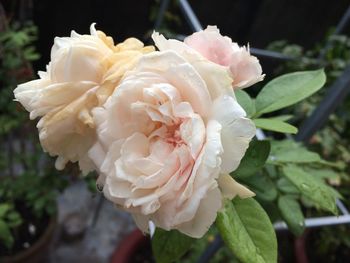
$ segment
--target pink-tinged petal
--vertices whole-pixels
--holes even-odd
[[[258,59],[250,54],[249,50],[244,47],[239,47],[237,43],[235,43],[228,37],[221,35],[217,27],[209,26],[206,29],[195,33],[185,39],[184,44],[198,52],[209,60],[219,65],[225,66],[231,72],[231,76],[233,80],[232,85],[233,89],[239,89],[248,87],[264,79],[264,75],[262,75],[262,69]],[[161,42],[162,43],[166,42],[163,38]]]
[[[231,55],[233,54],[232,45],[232,41],[230,38],[222,36],[216,26],[208,26],[207,29],[197,32],[188,37],[185,38],[184,43],[186,44],[200,53],[205,57],[211,61],[220,65],[229,66],[231,61]]]
[[[258,59],[255,57],[250,55],[249,51],[244,47],[243,47],[238,50],[232,54],[230,68],[233,78],[233,88],[237,88],[240,89],[245,88],[251,86],[256,83],[263,80],[265,75],[262,74],[262,69]]]
[[[196,159],[203,146],[205,139],[205,126],[202,119],[198,115],[194,115],[194,116],[181,124],[179,132],[182,139],[188,146],[191,152],[192,159]]]

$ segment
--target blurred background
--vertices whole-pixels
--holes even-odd
[[[131,36],[150,44],[150,35],[155,27],[162,0],[122,1],[94,0],[55,1],[41,0],[0,0],[0,7],[0,200],[0,262],[48,262],[53,263],[86,262],[119,262],[120,257],[112,255],[126,237],[130,238],[129,243],[136,242],[137,236],[130,236],[135,227],[129,215],[115,208],[96,191],[94,173],[83,178],[74,164],[70,165],[62,172],[55,171],[52,158],[43,153],[37,138],[36,121],[28,121],[28,115],[18,104],[13,102],[13,89],[19,84],[37,77],[36,72],[45,68],[50,59],[50,51],[55,36],[69,36],[71,29],[81,34],[89,33],[90,23],[97,22],[96,28],[113,37],[117,43]],[[350,6],[350,0],[327,1],[323,0],[223,0],[219,1],[207,0],[196,1],[190,0],[190,4],[202,25],[217,25],[223,35],[229,36],[241,45],[277,52],[280,56],[294,59],[274,59],[264,56],[259,57],[268,80],[280,74],[300,70],[326,68],[328,88],[343,74],[350,61],[350,27],[347,22],[336,32],[337,26]],[[330,116],[327,122],[310,140],[310,148],[317,151],[326,159],[337,163],[343,167],[337,174],[333,174],[326,179],[345,196],[349,198],[349,164],[350,160],[349,139],[350,108],[349,99],[345,100]],[[305,237],[309,262],[347,262],[350,255],[350,231],[347,225],[330,228],[321,228]],[[177,0],[171,0],[157,29],[168,36],[179,37],[191,34],[192,29],[184,16]],[[294,123],[299,123],[311,114],[324,97],[325,91],[294,108],[292,113],[296,115]],[[294,249],[295,239],[288,233],[280,236],[280,262],[297,262]],[[152,262],[150,248],[148,242],[129,262]],[[196,258],[214,238],[210,232],[204,244],[199,244],[192,256],[182,262],[196,262]],[[236,262],[223,249],[211,262]],[[248,92],[253,92],[259,89],[258,85]]]

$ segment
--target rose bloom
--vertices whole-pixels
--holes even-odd
[[[221,35],[220,32],[216,26],[208,26],[206,29],[195,33],[185,39],[184,43],[200,53],[209,60],[213,62],[229,68],[232,75],[233,81],[232,86],[236,89],[246,88],[258,82],[263,80],[262,69],[257,58],[250,55],[249,48],[241,47],[236,43],[232,42],[231,38]]]
[[[95,29],[93,23],[90,28],[90,35],[80,35],[73,31],[70,37],[56,37],[51,52],[51,62],[47,65],[47,72],[39,72],[40,79],[35,80],[19,85],[14,91],[15,98],[30,112],[30,118],[42,117],[38,123],[39,137],[44,150],[53,156],[58,156],[56,163],[56,169],[63,169],[68,160],[74,162],[79,161],[80,168],[87,173],[92,167],[86,153],[95,141],[95,125],[90,111],[95,107],[102,105],[111,94],[121,78],[127,70],[131,69],[142,54],[154,50],[153,47],[144,47],[143,43],[136,39],[131,38],[115,46],[111,37],[107,37],[104,33]]]
[[[96,108],[92,111],[97,125],[98,142],[89,150],[89,155],[99,169],[100,183],[104,184],[103,190],[106,197],[120,207],[132,213],[136,223],[144,232],[148,232],[148,224],[151,220],[156,226],[166,230],[175,229],[192,237],[199,238],[204,235],[215,220],[217,212],[222,206],[223,197],[232,198],[237,195],[242,198],[254,196],[252,192],[235,181],[228,173],[236,169],[245,153],[251,139],[255,134],[255,127],[252,121],[244,117],[246,114],[237,102],[232,89],[232,80],[227,68],[211,62],[197,52],[188,52],[184,50],[171,50],[178,43],[154,33],[153,37],[158,48],[168,50],[144,55],[139,61],[133,71],[128,72],[116,90],[103,107]]]

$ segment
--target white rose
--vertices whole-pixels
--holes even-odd
[[[199,55],[183,52],[166,51],[150,53],[142,57],[133,71],[129,72],[103,107],[96,108],[93,112],[97,127],[98,141],[88,153],[98,168],[101,175],[100,180],[104,185],[103,191],[106,197],[120,207],[132,213],[137,225],[144,231],[148,231],[148,221],[153,221],[156,226],[167,230],[176,229],[190,236],[198,238],[204,235],[216,218],[217,211],[222,208],[222,196],[232,198],[236,195],[243,197],[253,196],[252,192],[236,182],[227,174],[237,168],[255,132],[255,127],[251,120],[245,118],[245,112],[236,101],[231,86],[232,80],[226,68],[211,62]]]
[[[35,80],[19,85],[14,91],[15,98],[30,112],[30,118],[42,117],[38,123],[40,141],[45,151],[54,156],[58,156],[56,163],[56,169],[63,169],[68,160],[74,162],[79,161],[80,168],[86,172],[92,169],[91,163],[86,153],[95,141],[95,125],[91,113],[92,108],[103,104],[113,91],[120,79],[128,69],[132,68],[143,53],[153,50],[152,48],[144,47],[142,43],[136,39],[128,39],[115,47],[112,39],[100,31],[96,31],[93,23],[90,29],[91,35],[80,35],[73,31],[70,37],[56,37],[51,52],[51,59],[46,72],[39,72],[40,79]]]

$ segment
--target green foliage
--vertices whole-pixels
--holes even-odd
[[[28,166],[27,171],[14,177],[9,177],[1,178],[0,187],[0,227],[3,232],[0,235],[0,241],[9,249],[11,249],[14,242],[16,230],[21,224],[23,220],[27,220],[28,218],[22,218],[18,205],[21,207],[24,206],[29,209],[35,218],[40,219],[48,215],[53,215],[56,211],[57,207],[56,200],[59,191],[63,190],[67,183],[66,179],[52,168],[53,164],[51,163],[47,165],[48,170],[45,170],[38,174]]]
[[[269,214],[275,220],[284,220],[295,235],[301,235],[304,229],[304,216],[301,208],[301,204],[336,213],[337,211],[335,203],[335,198],[341,198],[340,194],[334,189],[326,184],[326,180],[338,178],[338,170],[337,166],[323,160],[317,153],[307,150],[302,144],[289,140],[285,140],[279,141],[271,140],[269,141],[252,141],[238,169],[230,174],[237,180],[245,185],[256,194],[257,200],[263,204],[264,208],[268,208]],[[296,171],[290,172],[291,167]]]
[[[256,98],[255,104],[256,108],[256,112],[254,116],[259,116],[264,113],[272,112],[289,106],[294,104],[308,97],[317,91],[325,84],[326,78],[325,74],[323,70],[318,70],[314,71],[308,71],[291,73],[280,76],[272,80],[265,85]]]
[[[249,145],[249,147],[246,152],[239,166],[231,175],[235,178],[245,178],[251,176],[255,174],[262,169],[269,155],[270,151],[270,142],[268,141],[264,141],[252,140]]]
[[[95,172],[92,172],[83,177],[83,179],[85,182],[89,191],[92,193],[97,193],[98,191],[96,184],[96,180],[98,176]]]
[[[53,215],[56,211],[56,198],[59,191],[64,189],[67,183],[65,178],[53,169],[49,169],[43,174],[37,174],[33,171],[28,171],[14,178],[8,177],[1,180],[0,191],[1,194],[0,201],[11,201],[15,203],[16,201],[24,203],[29,208],[33,211],[37,218],[47,215]]]
[[[321,162],[321,158],[317,153],[309,151],[303,146],[299,143],[295,142],[291,140],[285,140],[281,141],[271,141],[271,153],[267,163],[275,164],[288,163],[302,163]]]
[[[307,50],[300,46],[283,41],[275,41],[268,46],[268,49],[279,52],[295,58],[280,64],[274,74],[278,75],[293,71],[299,71],[312,70],[323,67],[327,76],[326,86],[330,87],[333,82],[339,77],[350,62],[350,37],[343,35],[329,35],[325,40],[317,44],[312,48]],[[348,128],[350,124],[350,115],[349,113],[350,99],[346,97],[342,105],[337,105],[336,113],[330,116],[329,121],[325,127],[314,135],[311,141],[313,149],[329,160],[337,161],[338,165],[342,165],[348,175],[350,171],[350,149],[346,146],[350,144],[350,129]],[[294,116],[294,121],[300,122],[314,110],[326,93],[327,89],[322,89],[320,92],[298,104],[291,112]],[[347,188],[350,183],[350,176],[342,176],[340,182]]]
[[[274,229],[264,209],[253,198],[243,199],[236,198],[232,201],[227,201],[224,208],[218,214],[216,224],[223,239],[228,247],[240,261],[250,263],[270,263],[277,262],[277,242]]]
[[[0,146],[0,169],[1,173],[0,184],[0,243],[11,252],[14,242],[19,235],[18,230],[24,220],[29,220],[28,215],[39,220],[56,212],[56,199],[58,192],[66,186],[66,180],[62,175],[58,176],[51,159],[43,158],[42,150],[33,131],[34,125],[27,121],[27,113],[19,108],[18,104],[13,102],[13,90],[18,84],[33,79],[33,73],[31,62],[39,58],[33,44],[36,39],[37,31],[36,27],[30,24],[10,24],[4,31],[0,32],[0,82],[1,86],[0,93],[0,140],[7,143]],[[31,212],[25,213],[26,208]]]
[[[281,177],[277,182],[277,186],[278,190],[282,193],[296,195],[300,194],[300,192],[297,187],[293,185],[291,181],[284,177]]]
[[[266,130],[275,131],[275,132],[296,134],[298,131],[298,129],[292,125],[289,124],[285,122],[275,118],[273,119],[259,118],[253,120],[257,128],[260,128]]]
[[[304,216],[302,212],[300,204],[297,201],[293,196],[288,195],[284,195],[279,197],[278,202],[278,207],[280,211],[282,217],[287,224],[290,231],[294,234],[298,236],[302,234],[304,230],[305,226],[304,220]]]
[[[157,228],[153,237],[152,238],[152,246],[153,254],[155,258],[157,263],[170,263],[175,261],[179,259],[190,249],[194,239],[188,236],[183,234],[176,230],[167,231]]]
[[[39,55],[35,50],[33,43],[36,39],[37,33],[36,27],[30,24],[22,26],[18,24],[11,24],[8,28],[0,33],[0,81],[1,85],[0,94],[0,135],[7,134],[14,129],[19,127],[24,122],[26,115],[23,111],[18,111],[16,103],[10,103],[13,99],[13,90],[17,85],[17,84],[28,80],[33,77],[33,73],[30,62],[38,59]]]
[[[245,178],[241,180],[245,185],[256,194],[257,199],[260,200],[272,202],[273,201],[277,198],[278,194],[276,186],[276,184],[265,173],[260,173],[245,179]]]
[[[315,207],[334,213],[338,212],[334,201],[341,196],[336,191],[327,185],[326,181],[337,173],[332,169],[338,169],[338,165],[323,160],[320,155],[307,149],[302,145],[292,140],[284,140],[280,141],[270,140],[270,144],[266,141],[252,141],[238,169],[230,175],[256,193],[256,199],[269,211],[269,216],[275,220],[284,220],[293,234],[300,235],[304,232],[304,216],[301,205],[305,205],[307,201],[310,208]],[[265,130],[283,133],[297,133],[297,128],[285,122],[293,116],[289,114],[279,116],[259,117],[263,114],[277,111],[299,102],[319,90],[325,82],[325,73],[321,70],[291,73],[284,75],[273,80],[263,87],[254,101],[245,91],[235,91],[236,97],[239,103],[252,118],[256,126]],[[235,207],[235,200],[243,201],[237,198],[232,202],[227,203],[224,210],[219,212],[217,219],[217,225],[224,240],[237,258],[243,262],[274,262],[270,259],[266,260],[254,251],[254,238],[245,235],[241,225],[249,224],[250,220],[249,214],[249,208],[240,209]],[[319,170],[322,175],[314,176]],[[258,255],[253,259],[252,255]],[[308,171],[312,171],[311,175]]]
[[[5,246],[9,249],[13,246],[14,242],[14,238],[11,232],[11,229],[13,229],[20,225],[22,222],[22,220],[20,216],[14,209],[11,203],[0,203],[0,241],[2,241]]]
[[[334,214],[338,213],[335,201],[337,197],[333,190],[328,186],[316,179],[311,175],[300,168],[294,165],[288,165],[283,167],[283,172],[286,177],[298,188],[301,193],[313,202],[319,207]]]
[[[287,115],[259,118],[263,114],[273,112],[288,107],[301,101],[318,91],[324,84],[326,80],[325,75],[323,70],[316,70],[314,71],[306,71],[287,74],[277,77],[266,84],[257,95],[256,99],[252,99],[246,91],[238,90],[234,91],[238,102],[246,112],[248,117],[252,118],[256,126],[261,129],[275,132],[296,134],[298,130],[297,128],[285,122],[291,118],[291,115]]]
[[[9,226],[4,221],[0,219],[0,239],[4,244],[7,248],[11,248],[12,247],[14,243],[14,239],[11,233]]]
[[[235,93],[236,98],[239,104],[240,104],[247,114],[248,117],[250,117],[254,115],[255,113],[255,104],[251,97],[245,91],[241,90],[236,90]]]

